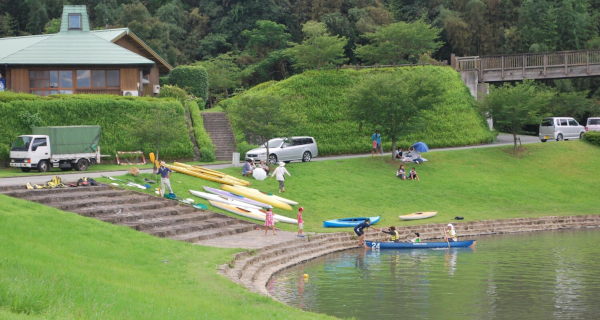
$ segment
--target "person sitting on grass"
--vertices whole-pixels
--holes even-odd
[[[255,167],[253,159],[247,159],[246,162],[242,168],[242,175],[245,177],[247,177],[251,175],[256,167]]]
[[[395,227],[394,226],[390,226],[387,231],[381,229],[381,232],[388,234],[391,236],[390,239],[392,242],[399,242],[399,234]]]
[[[370,249],[366,244],[364,241],[364,237],[365,235],[363,231],[363,230],[368,228],[371,227],[370,224],[370,219],[367,218],[364,222],[358,224],[358,225],[354,227],[354,230],[355,234],[359,237],[358,247],[363,246],[367,249]]]
[[[403,157],[403,151],[402,147],[398,147],[395,153],[395,158],[401,160]]]
[[[419,152],[412,147],[410,147],[409,150],[409,156],[412,162],[419,164],[423,163],[424,161],[424,159],[422,159]]]
[[[405,165],[401,164],[397,172],[397,177],[401,179],[401,180],[405,180],[406,179],[406,175],[405,171],[404,166]]]
[[[417,232],[415,233],[416,237],[410,240],[410,242],[415,243],[419,243],[420,241],[420,233]]]
[[[414,168],[413,166],[409,174],[408,179],[411,180],[416,181],[414,180],[420,181],[420,180],[417,173],[416,172],[415,166]]]
[[[266,165],[265,164],[263,160],[260,160],[258,167],[259,168],[261,168],[266,172],[267,176],[270,172],[270,168]]]

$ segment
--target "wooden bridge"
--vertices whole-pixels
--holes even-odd
[[[477,78],[477,82],[482,83],[489,82],[518,81],[526,79],[553,79],[570,78],[594,76],[600,76],[600,49],[592,50],[570,51],[542,53],[513,54],[509,55],[485,56],[457,57],[453,56],[451,62],[452,67],[462,73],[468,73]]]

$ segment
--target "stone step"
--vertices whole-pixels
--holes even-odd
[[[90,217],[97,217],[114,214],[130,212],[138,212],[144,210],[150,210],[168,207],[173,206],[173,205],[166,201],[157,200],[159,201],[146,201],[139,203],[104,205],[97,207],[92,207],[82,208],[75,210],[70,210],[83,216]]]
[[[214,229],[209,229],[191,233],[178,235],[170,237],[169,238],[174,240],[190,242],[195,242],[239,233],[247,232],[253,230],[256,225],[238,220],[238,223],[226,226],[226,227]]]
[[[193,223],[215,218],[220,216],[219,214],[209,211],[203,211],[196,209],[196,211],[183,214],[169,215],[151,219],[142,219],[135,221],[124,223],[122,224],[124,225],[140,231],[154,230],[161,231],[158,229],[171,227],[186,224]]]
[[[103,197],[88,199],[67,201],[60,203],[52,203],[47,204],[58,209],[68,211],[72,211],[83,208],[119,204],[133,204],[150,200],[150,196],[129,195],[127,196],[107,197]]]
[[[138,221],[143,222],[146,220],[163,217],[167,217],[173,215],[183,215],[195,212],[199,210],[190,206],[170,206],[157,209],[128,212],[122,212],[118,214],[112,214],[104,215],[97,217],[98,219],[109,223],[118,224],[134,223]]]
[[[187,234],[209,229],[213,230],[217,228],[224,228],[230,225],[236,224],[238,220],[227,217],[220,217],[216,218],[206,219],[200,221],[178,224],[169,226],[151,229],[143,230],[143,232],[156,236],[161,237],[170,237]]]
[[[75,193],[84,192],[97,192],[103,190],[108,190],[113,189],[109,186],[101,186],[79,187],[60,188],[46,189],[26,189],[23,185],[18,189],[10,189],[0,192],[1,193],[8,196],[19,198],[26,196],[36,195],[59,194]]]
[[[108,197],[114,197],[130,195],[133,192],[126,190],[103,190],[96,192],[80,192],[76,193],[54,194],[49,194],[42,195],[32,194],[23,196],[22,199],[39,203],[43,204],[47,204],[70,201]]]

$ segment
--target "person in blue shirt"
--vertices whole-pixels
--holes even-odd
[[[251,175],[256,167],[255,167],[253,159],[247,159],[246,162],[242,168],[242,175],[245,177],[247,177]]]
[[[381,135],[379,132],[379,130],[376,130],[374,134],[372,136],[371,140],[375,142],[374,145],[374,147],[372,151],[372,155],[371,155],[372,157],[377,150],[381,153],[379,154],[383,154],[381,143]],[[376,142],[376,146],[375,144]]]
[[[370,224],[370,219],[366,219],[364,222],[360,223],[356,226],[354,227],[354,231],[359,238],[358,246],[363,246],[368,249],[369,249],[364,241],[364,235],[365,237],[363,230],[368,228],[371,227]]]
[[[165,184],[168,188],[171,195],[173,192],[170,182],[170,178],[172,171],[171,169],[167,168],[165,162],[161,160],[159,169],[154,173],[156,174],[160,174],[161,178],[161,190],[163,194],[160,195],[163,196],[166,190],[165,188]]]

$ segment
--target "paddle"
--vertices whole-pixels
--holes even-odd
[[[448,245],[448,248],[450,248],[450,246],[447,233],[446,230],[446,229],[444,226],[443,228],[445,236],[445,239]]]
[[[157,180],[157,176],[156,171],[158,168],[156,161],[156,159],[154,153],[150,152],[152,153],[149,154],[150,160],[153,164],[153,168],[155,171],[155,180]],[[161,187],[159,183],[158,186],[159,195],[162,196]]]

